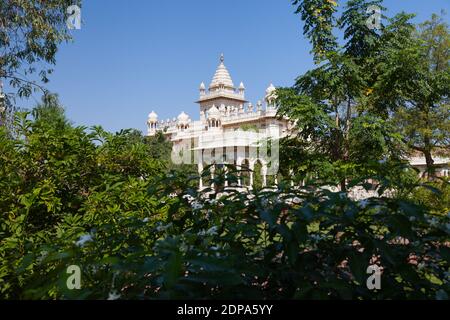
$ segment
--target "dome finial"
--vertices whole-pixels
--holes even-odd
[[[223,63],[224,63],[224,54],[222,53],[220,57],[220,62]]]

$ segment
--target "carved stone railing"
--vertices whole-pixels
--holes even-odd
[[[224,89],[220,89],[220,90],[206,92],[200,96],[200,101],[213,99],[216,98],[223,97],[233,99],[245,100],[245,96],[244,92],[235,92],[228,90]]]

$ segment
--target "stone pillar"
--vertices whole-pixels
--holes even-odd
[[[212,169],[210,169],[211,171],[211,180],[215,179],[214,178],[215,167],[213,164],[210,168]],[[211,188],[214,189],[214,182],[211,183]]]
[[[200,176],[199,180],[198,187],[200,190],[203,189],[203,181],[202,177],[203,169],[203,160],[202,153],[201,149],[198,153],[198,160],[197,158],[198,163],[197,165],[198,169],[198,173]]]
[[[199,179],[199,188],[200,190],[203,189],[203,185],[202,174],[204,168],[203,167],[203,163],[202,150],[199,150],[198,153],[198,160],[197,158],[198,164],[198,172],[200,176]]]
[[[237,148],[237,152],[236,159],[237,157],[236,164],[236,169],[238,170],[237,174],[238,182],[238,187],[242,187],[242,166],[243,162],[242,153],[239,147]]]
[[[226,167],[226,163],[224,163],[224,170],[225,172],[224,177],[225,179],[224,186],[227,187],[229,186],[228,180],[227,179],[228,167]]]
[[[203,182],[201,174],[201,173],[200,171],[199,185],[199,189],[202,190],[203,188]]]
[[[254,171],[254,163],[249,163],[250,177],[249,187],[251,188],[253,187],[254,179],[254,175],[253,177]]]
[[[263,177],[262,186],[262,187],[266,187],[267,185],[267,165],[264,164],[261,169],[262,179]]]

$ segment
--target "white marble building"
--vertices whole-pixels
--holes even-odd
[[[272,83],[267,89],[264,96],[264,101],[258,101],[255,105],[245,100],[245,87],[242,81],[237,89],[224,63],[223,54],[220,59],[220,63],[208,88],[202,82],[199,89],[199,98],[197,102],[199,104],[200,120],[194,122],[190,116],[183,112],[176,118],[161,121],[153,110],[149,115],[147,123],[149,136],[153,136],[160,130],[173,142],[175,150],[185,148],[186,144],[195,152],[192,158],[184,159],[186,161],[193,160],[198,166],[199,174],[205,166],[213,163],[220,164],[233,164],[239,167],[246,167],[253,171],[257,162],[261,166],[262,184],[267,185],[267,175],[274,176],[277,172],[277,160],[262,149],[261,142],[270,139],[275,140],[287,134],[291,128],[289,119],[280,119],[276,117],[277,109],[273,102],[275,88]],[[250,171],[248,185],[253,186],[254,173]],[[239,186],[244,182],[238,181]],[[203,186],[202,180],[199,186]]]
[[[262,150],[260,142],[269,139],[275,140],[292,132],[293,127],[291,121],[286,118],[280,119],[276,117],[277,107],[273,102],[275,88],[272,83],[267,89],[263,101],[259,101],[254,105],[245,99],[245,85],[241,82],[237,89],[224,63],[223,54],[220,59],[220,63],[208,88],[202,82],[199,89],[199,98],[197,102],[199,106],[200,120],[193,121],[191,117],[183,112],[176,118],[165,120],[159,120],[157,114],[153,111],[149,114],[147,123],[149,136],[153,136],[159,131],[163,132],[174,144],[174,150],[190,150],[195,153],[179,161],[197,164],[199,173],[201,173],[206,165],[214,163],[219,164],[230,164],[250,169],[249,178],[246,184],[251,187],[253,185],[255,164],[259,163],[262,169],[258,174],[262,174],[262,183],[264,187],[267,183],[267,176],[275,176],[274,180],[276,184],[276,177],[278,160],[273,157],[279,155],[272,152],[270,157]],[[437,157],[435,163],[438,176],[449,176],[449,158]],[[424,176],[426,164],[424,157],[415,157],[409,160]],[[238,185],[243,187],[243,182],[240,178]],[[199,187],[203,187],[204,183],[201,179]]]

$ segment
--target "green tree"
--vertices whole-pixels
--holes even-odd
[[[317,63],[321,62],[327,58],[327,54],[336,50],[337,42],[336,38],[333,33],[333,29],[336,25],[335,13],[337,12],[337,1],[331,0],[292,0],[292,3],[297,9],[295,13],[300,14],[302,19],[304,22],[303,33],[311,42],[313,46],[312,52]]]
[[[172,143],[166,137],[162,131],[158,131],[155,136],[150,136],[145,138],[145,143],[149,145],[150,149],[150,156],[161,160],[169,166],[171,162]]]
[[[71,228],[70,232],[79,233],[81,225],[88,229],[94,228],[93,221],[102,210],[124,214],[132,209],[143,218],[152,216],[150,208],[156,200],[145,196],[151,182],[159,179],[165,169],[160,161],[151,157],[148,145],[144,143],[142,135],[130,130],[124,130],[115,134],[108,133],[99,127],[88,130],[83,127],[74,127],[67,121],[55,96],[47,96],[42,103],[34,109],[34,116],[31,120],[26,113],[18,113],[12,132],[0,127],[0,187],[3,191],[0,200],[0,297],[19,298],[22,294],[20,289],[22,278],[12,276],[20,261],[29,250],[46,243],[50,243],[58,233],[58,226],[64,221],[70,221]],[[92,214],[91,218],[80,220],[87,213]]]
[[[381,72],[379,80],[376,85],[377,95],[382,96],[381,101],[389,103],[394,111],[394,123],[404,137],[405,141],[412,150],[423,154],[426,160],[428,176],[432,179],[435,174],[433,155],[441,153],[448,154],[450,143],[450,104],[449,100],[450,84],[450,36],[448,24],[439,15],[433,15],[431,20],[427,21],[419,26],[417,31],[411,29],[401,43],[397,43],[394,48],[386,49],[384,57],[380,63],[379,68]]]
[[[450,250],[444,243],[449,236],[448,216],[433,216],[422,206],[404,200],[384,198],[374,198],[363,201],[354,201],[339,192],[317,191],[307,192],[293,188],[271,191],[232,192],[220,195],[213,190],[197,191],[187,182],[186,177],[179,174],[165,177],[149,190],[147,196],[136,185],[99,185],[86,204],[87,211],[76,220],[69,216],[57,226],[58,233],[42,246],[27,249],[25,257],[11,255],[19,267],[10,276],[23,278],[21,284],[17,289],[21,297],[31,299],[104,299],[114,296],[120,299],[390,299],[447,299],[449,290],[448,271]],[[67,277],[67,266],[74,264],[82,266],[83,286],[81,290],[68,290],[62,283]],[[373,263],[383,267],[382,290],[371,291],[366,287],[367,267]]]
[[[63,130],[70,125],[69,121],[66,116],[64,107],[60,104],[59,100],[58,95],[54,94],[47,94],[42,96],[42,102],[35,107],[33,109],[31,113],[35,121],[35,125],[44,125],[44,123],[54,127],[58,130]]]
[[[74,5],[81,6],[81,0],[49,0],[45,1],[35,0],[1,0],[0,5],[0,45],[2,49],[0,53],[0,80],[5,79],[9,80],[11,86],[17,89],[17,93],[21,97],[30,95],[34,89],[39,88],[46,91],[39,83],[28,78],[33,74],[37,74],[43,83],[48,82],[48,75],[53,71],[47,66],[55,64],[55,58],[59,43],[72,39],[65,23],[68,16],[66,11],[69,6]]]
[[[288,116],[295,121],[297,136],[286,139],[282,144],[289,150],[283,155],[286,167],[296,166],[295,170],[308,174],[340,184],[341,190],[346,190],[348,180],[356,175],[374,168],[375,162],[384,158],[398,159],[399,142],[389,127],[384,124],[382,119],[375,119],[376,115],[370,113],[367,104],[367,97],[378,75],[372,72],[376,50],[381,38],[381,31],[368,29],[366,22],[370,16],[366,9],[373,5],[380,5],[381,1],[352,0],[347,2],[342,15],[338,17],[335,8],[337,2],[324,0],[318,1],[293,1],[305,22],[304,33],[311,41],[316,62],[321,65],[298,78],[294,87],[277,90],[279,108],[279,114]],[[344,44],[340,47],[333,32],[341,30],[344,34]],[[300,152],[302,156],[299,167],[295,163],[296,152]],[[363,150],[364,157],[358,156],[357,150]],[[319,15],[325,10],[325,16]],[[356,134],[364,131],[365,135]]]

